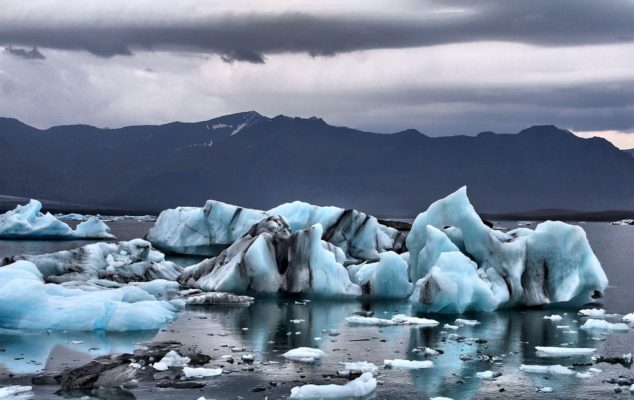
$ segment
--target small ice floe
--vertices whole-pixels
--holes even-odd
[[[444,397],[440,396],[442,397],[433,397],[429,400],[453,400],[452,398]]]
[[[291,391],[290,399],[331,399],[354,398],[360,398],[368,395],[374,391],[378,383],[371,373],[368,372],[363,374],[358,378],[343,385],[330,384],[326,385],[318,385],[310,384],[301,386],[293,387]]]
[[[556,329],[570,329],[570,325],[558,325],[557,324]]]
[[[197,294],[187,297],[185,301],[187,305],[249,305],[256,300],[252,297],[223,292],[209,292],[202,294]]]
[[[481,324],[481,322],[476,320],[460,319],[456,319],[454,322],[455,325],[460,326],[473,326]]]
[[[582,316],[593,317],[597,318],[605,316],[605,310],[603,309],[592,308],[590,309],[585,309],[579,310],[578,314]]]
[[[325,354],[322,350],[313,348],[304,347],[300,347],[288,351],[282,355],[284,357],[289,360],[308,363],[312,363],[323,358]]]
[[[243,354],[241,357],[241,359],[243,362],[250,363],[254,362],[255,358],[253,354]]]
[[[160,361],[153,364],[153,368],[159,371],[164,371],[171,367],[184,367],[188,365],[191,360],[189,357],[182,356],[175,351],[171,349]]]
[[[632,384],[629,389],[630,392],[633,393],[634,393],[634,384]]]
[[[32,398],[33,394],[31,392],[33,387],[29,386],[11,385],[13,386],[8,386],[0,388],[0,399],[28,399]]]
[[[477,372],[475,375],[476,378],[486,380],[492,380],[502,375],[502,374],[498,372],[494,372],[490,370],[486,370],[488,371]]]
[[[628,313],[622,317],[622,321],[630,323],[634,322],[634,313]]]
[[[198,368],[184,367],[183,369],[184,375],[188,378],[202,378],[218,376],[222,374],[222,368]]]
[[[423,353],[427,356],[437,356],[441,354],[440,352],[434,349],[427,347],[425,347],[423,351]]]
[[[418,369],[433,368],[433,362],[428,360],[421,361],[415,360],[411,360],[396,359],[392,360],[384,360],[384,366],[387,368],[393,368],[414,369]]]
[[[592,331],[602,330],[617,331],[625,331],[629,330],[628,325],[624,323],[611,323],[607,321],[603,320],[595,319],[588,319],[580,328],[580,329]]]
[[[84,342],[80,340],[73,340],[69,342],[71,343],[69,344],[81,344]]]
[[[561,365],[526,365],[522,364],[520,367],[520,370],[527,373],[549,374],[554,375],[571,375],[575,374],[575,371],[569,368],[565,367]]]
[[[445,329],[447,329],[456,330],[460,328],[458,325],[445,324],[443,327]]]
[[[553,314],[553,315],[548,316],[544,316],[543,319],[548,320],[555,321],[553,322],[560,321],[564,318],[560,315]]]
[[[537,387],[536,390],[537,392],[544,393],[552,393],[553,391],[554,390],[550,387],[546,386],[542,387]]]
[[[593,348],[584,348],[562,347],[550,347],[536,346],[537,354],[538,357],[560,357],[579,356],[583,356],[590,355],[597,350]]]
[[[375,364],[365,361],[360,362],[343,362],[343,368],[338,371],[338,375],[342,376],[359,375],[370,372],[374,376],[376,376],[378,372],[378,368]]]
[[[305,321],[304,319],[292,319],[291,321],[290,319],[290,323],[295,324],[299,324]]]
[[[411,317],[401,314],[393,316],[390,320],[373,317],[366,317],[354,315],[346,318],[347,322],[352,325],[366,325],[383,326],[406,325],[415,325],[429,327],[435,327],[440,323],[435,320],[415,317]]]

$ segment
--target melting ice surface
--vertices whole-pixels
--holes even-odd
[[[42,205],[38,200],[32,200],[27,204],[22,206],[18,206],[14,209],[0,215],[0,238],[7,239],[41,238],[56,239],[68,239],[72,238],[93,239],[113,239],[114,237],[110,232],[110,228],[103,222],[95,217],[91,217],[79,224],[74,230],[68,225],[49,213],[41,213]]]

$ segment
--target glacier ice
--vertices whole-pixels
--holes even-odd
[[[118,282],[145,281],[160,279],[175,281],[183,269],[172,262],[166,261],[163,254],[153,249],[150,243],[141,239],[135,239],[127,242],[107,243],[102,242],[89,244],[77,249],[39,255],[23,255],[11,257],[0,260],[0,265],[5,265],[21,260],[29,261],[35,264],[47,282],[58,283],[73,281],[87,281],[91,279],[100,279]]]
[[[330,384],[324,385],[319,385],[309,384],[301,386],[293,387],[291,391],[290,399],[341,399],[364,398],[370,394],[376,389],[377,381],[370,372],[366,372],[358,378],[343,385]]]
[[[115,331],[154,330],[175,319],[180,306],[174,302],[160,301],[145,291],[132,285],[114,289],[84,290],[57,284],[45,284],[43,275],[34,263],[22,260],[0,268],[0,328],[32,330],[48,329],[53,330],[88,331],[96,330]]]
[[[163,250],[176,253],[205,255],[210,256],[215,255],[233,243],[243,235],[256,223],[267,217],[266,212],[238,207],[217,201],[210,200],[205,203],[204,207],[181,207],[165,210],[160,214],[155,224],[147,234],[147,239],[156,247]]]
[[[293,233],[307,229],[320,223],[323,230],[323,240],[337,246],[351,259],[372,260],[379,260],[379,253],[390,250],[399,250],[403,247],[405,236],[397,230],[380,224],[376,218],[355,210],[347,210],[336,207],[321,207],[298,201],[284,204],[267,211],[243,208],[212,200],[208,200],[203,208],[187,207],[164,210],[146,237],[157,247],[170,252],[213,256],[218,254],[248,232],[253,225],[269,217],[276,216],[284,217]]]
[[[378,372],[378,368],[375,364],[364,361],[360,362],[344,362],[339,364],[343,364],[343,368],[338,371],[338,375],[347,376],[351,374],[362,374],[367,372],[372,373],[375,377]]]
[[[340,249],[322,240],[323,228],[318,224],[291,234],[283,217],[273,216],[258,222],[242,237],[214,258],[207,259],[198,264],[186,268],[178,279],[183,285],[208,291],[245,292],[303,294],[321,297],[352,297],[361,295],[361,288],[350,281],[348,272],[343,265],[344,256]]]
[[[373,297],[388,299],[403,299],[409,297],[412,291],[412,285],[408,278],[408,267],[406,261],[398,254],[391,251],[380,253],[380,261],[372,263],[361,264],[348,267],[349,273],[353,282],[361,287],[364,294]]]
[[[598,319],[588,319],[579,329],[590,331],[599,331],[603,330],[612,331],[628,331],[629,329],[628,325],[624,323],[611,323],[607,321]]]
[[[597,350],[593,348],[584,348],[562,347],[555,347],[535,346],[537,356],[545,358],[550,357],[556,358],[557,357],[584,356],[590,355]]]
[[[429,360],[422,360],[424,361],[414,360],[394,359],[392,360],[384,360],[384,366],[387,368],[391,368],[414,369],[423,369],[432,368],[434,364]]]
[[[199,367],[195,368],[191,367],[184,367],[183,370],[184,375],[188,378],[202,378],[209,377],[218,376],[222,374],[222,368],[207,368]]]
[[[407,325],[415,325],[423,327],[436,327],[440,322],[430,319],[406,316],[402,314],[394,315],[391,319],[383,319],[375,317],[367,317],[355,315],[344,318],[350,325],[361,325],[384,326]]]
[[[295,361],[310,363],[320,360],[326,355],[322,350],[314,348],[303,347],[299,347],[288,351],[282,355],[285,358],[290,360]]]
[[[526,365],[522,364],[520,367],[521,371],[529,373],[547,374],[560,375],[571,375],[575,374],[575,371],[561,365]]]
[[[186,367],[192,359],[188,358],[190,357],[182,356],[175,351],[171,349],[161,360],[157,362],[152,365],[153,368],[159,371],[164,371],[171,367]]]
[[[41,213],[42,206],[41,202],[32,199],[27,205],[19,205],[14,209],[8,211],[0,216],[0,238],[5,239],[24,239],[28,238],[51,239],[69,239],[73,238],[90,239],[111,239],[115,237],[110,233],[110,229],[106,224],[94,217],[92,217],[81,223],[74,230],[67,224],[61,221],[49,213]]]
[[[454,193],[434,203],[416,218],[406,242],[410,255],[409,259],[410,275],[413,279],[428,271],[417,283],[412,299],[420,304],[424,310],[441,312],[486,311],[523,305],[530,306],[553,304],[577,306],[590,302],[607,287],[607,278],[591,248],[582,228],[558,222],[547,221],[538,225],[534,231],[527,228],[520,228],[506,233],[489,228],[480,218],[469,201],[465,186]],[[435,251],[439,247],[448,248],[443,252]],[[428,243],[433,248],[424,250]],[[466,299],[463,290],[468,294]]]

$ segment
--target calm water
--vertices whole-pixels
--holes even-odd
[[[603,371],[585,379],[567,376],[529,374],[519,371],[520,364],[559,364],[570,366],[574,362],[589,362],[583,357],[549,359],[537,358],[534,346],[594,347],[598,354],[617,355],[634,351],[634,336],[631,332],[605,335],[590,334],[577,329],[583,322],[573,311],[533,310],[470,314],[461,317],[480,320],[481,325],[453,330],[441,328],[447,322],[451,323],[456,317],[432,316],[442,323],[437,328],[383,327],[349,327],[343,319],[358,310],[373,310],[376,315],[388,318],[395,313],[411,313],[408,303],[312,302],[302,305],[293,301],[268,299],[258,301],[249,307],[202,307],[185,310],[177,321],[158,332],[122,334],[65,333],[20,335],[0,333],[0,379],[7,383],[28,382],[28,376],[20,375],[44,371],[58,371],[68,366],[81,365],[96,355],[132,350],[139,341],[174,339],[197,348],[214,359],[209,366],[223,366],[225,373],[220,377],[209,379],[205,388],[185,391],[156,389],[152,383],[145,383],[132,391],[137,398],[158,399],[195,399],[201,396],[217,399],[260,399],[287,398],[291,387],[307,383],[346,383],[345,379],[328,377],[336,373],[342,361],[370,361],[381,367],[385,359],[424,359],[415,349],[422,346],[441,350],[445,353],[432,359],[435,367],[417,371],[380,369],[378,378],[381,383],[372,398],[424,399],[435,396],[447,396],[455,399],[484,398],[546,398],[559,399],[632,398],[626,388],[622,394],[614,393],[613,386],[601,381],[621,375],[632,375],[632,371],[619,365],[595,365]],[[623,313],[634,311],[632,261],[634,257],[634,226],[612,226],[607,223],[588,223],[582,225],[610,280],[610,285],[603,303],[608,312]],[[23,253],[40,253],[77,247],[86,242],[0,241],[0,257]],[[280,355],[289,349],[300,346],[320,347],[327,355],[319,365],[286,362]],[[151,224],[127,221],[110,224],[120,240],[143,236]],[[56,387],[34,386],[36,398],[60,398],[54,395]],[[497,380],[485,381],[475,378],[475,372],[489,370],[503,373]],[[452,332],[467,337],[483,339],[486,343],[450,340]],[[256,362],[250,367],[239,362],[242,353],[255,354]],[[483,354],[502,357],[500,362],[477,361],[477,357]],[[553,313],[560,313],[564,319],[556,323],[542,318]],[[536,393],[536,387],[552,386],[554,393]],[[234,355],[235,364],[222,362],[221,355]],[[473,357],[473,361],[462,361],[460,355]],[[332,329],[338,330],[337,337],[325,332]],[[568,329],[558,329],[556,325],[568,325]],[[579,367],[578,372],[586,371],[589,367]],[[253,392],[254,388],[266,388],[260,392]],[[501,223],[513,228],[516,223]],[[304,320],[298,324],[290,320]]]

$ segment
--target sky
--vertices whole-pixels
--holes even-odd
[[[103,127],[117,127],[134,124],[157,124],[175,121],[200,121],[235,112],[255,110],[265,115],[318,116],[332,124],[379,132],[392,132],[413,128],[431,136],[477,133],[484,130],[511,134],[532,125],[553,124],[584,137],[602,136],[622,148],[634,148],[634,0],[593,1],[589,0],[481,0],[340,0],[301,1],[279,0],[217,0],[211,1],[123,0],[0,0],[0,114],[44,129],[53,125],[83,123]]]

